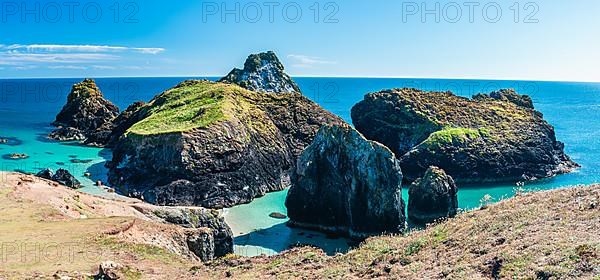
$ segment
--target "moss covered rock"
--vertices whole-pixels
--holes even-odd
[[[382,143],[391,148],[400,159],[403,173],[408,182],[421,177],[430,166],[438,166],[444,170],[458,182],[492,182],[529,180],[548,177],[563,173],[569,172],[578,166],[564,152],[564,145],[556,140],[554,128],[544,120],[541,113],[534,110],[529,98],[517,94],[509,89],[470,99],[456,96],[450,92],[428,92],[415,89],[404,88],[383,91],[366,95],[364,99],[352,108],[352,119],[356,128],[368,138]]]
[[[250,91],[234,84],[219,83],[207,81],[187,81],[157,96],[147,104],[140,107],[134,115],[137,121],[116,142],[113,151],[113,159],[109,166],[109,181],[123,192],[160,205],[196,205],[214,208],[226,207],[249,202],[256,197],[272,191],[282,190],[289,185],[288,170],[294,166],[296,158],[311,141],[321,125],[331,123],[342,123],[343,121],[300,94],[293,93],[267,94]]]

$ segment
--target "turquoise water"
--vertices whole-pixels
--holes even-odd
[[[536,107],[556,129],[557,138],[565,143],[567,153],[583,167],[573,173],[531,183],[523,187],[524,191],[544,190],[576,185],[600,182],[600,96],[600,83],[501,81],[418,79],[318,78],[295,78],[305,95],[350,122],[350,108],[364,97],[366,93],[394,87],[415,87],[427,90],[450,90],[459,95],[468,97],[476,93],[490,91],[509,87],[532,97]],[[82,79],[37,79],[33,80],[0,80],[0,137],[10,139],[9,144],[0,144],[0,154],[24,153],[30,156],[24,160],[15,160],[0,158],[0,170],[36,172],[43,168],[66,168],[84,184],[82,191],[98,194],[104,194],[102,190],[93,185],[96,180],[106,181],[105,162],[111,155],[109,150],[55,142],[46,140],[45,135],[51,130],[50,123],[65,101],[71,85]],[[283,220],[272,219],[268,215],[273,212],[287,213],[284,204],[286,191],[269,194],[250,203],[225,210],[227,219],[236,234],[236,251],[243,255],[271,254],[281,251],[293,244],[313,244],[324,248],[330,254],[348,249],[348,243],[343,239],[329,239],[323,234],[302,230],[288,228]],[[105,96],[122,109],[132,102],[139,100],[147,101],[160,92],[187,78],[103,78],[96,80]],[[516,188],[511,184],[497,185],[481,185],[459,186],[459,207],[466,209],[478,207],[483,196],[489,194],[495,201],[513,196]],[[92,161],[88,163],[71,163],[73,158]],[[91,178],[83,177],[84,172],[92,173]],[[404,189],[405,200],[408,195]]]

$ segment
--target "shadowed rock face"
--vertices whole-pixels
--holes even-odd
[[[490,97],[480,96],[472,100],[454,95],[450,92],[427,92],[415,89],[404,88],[383,91],[366,95],[364,99],[352,108],[352,117],[354,125],[366,138],[382,143],[391,149],[399,157],[405,178],[409,182],[421,177],[430,166],[437,166],[443,169],[458,182],[494,182],[532,180],[569,172],[578,166],[564,152],[564,145],[556,140],[554,128],[544,120],[541,113],[529,108],[528,98],[511,94],[509,90],[492,93]]]
[[[402,175],[399,164],[391,151],[387,148],[375,142],[369,141],[348,125],[322,127],[312,143],[301,155],[292,174],[292,185],[286,199],[286,204],[291,225],[333,232],[357,238],[380,234],[384,232],[399,232],[405,228],[404,205],[401,192]]]
[[[186,81],[156,97],[150,103],[137,110],[143,113],[136,123],[114,145],[112,162],[108,164],[110,183],[123,193],[160,205],[193,205],[214,208],[228,207],[247,202],[268,192],[281,190],[289,186],[289,169],[293,167],[299,154],[311,142],[319,128],[325,124],[344,123],[341,119],[326,111],[300,94],[267,94],[248,91],[236,85],[203,81]],[[184,116],[190,119],[172,119],[171,116]],[[188,102],[178,102],[187,97]],[[192,103],[199,105],[185,106]]]
[[[70,93],[66,104],[58,114],[52,125],[60,127],[49,135],[50,138],[62,141],[71,141],[76,140],[86,142],[86,144],[94,144],[101,145],[107,142],[106,138],[111,132],[110,122],[118,115],[119,109],[109,101],[105,99],[93,80],[87,78],[82,82],[74,85]]]
[[[422,178],[418,179],[412,183],[409,189],[408,216],[410,220],[416,223],[423,224],[430,223],[443,218],[453,217],[457,214],[458,204],[457,195],[458,189],[453,179],[442,170],[436,167],[430,167]]]
[[[248,57],[244,65],[244,69],[234,69],[226,76],[220,80],[220,82],[233,83],[252,91],[272,93],[300,93],[300,89],[297,84],[293,81],[291,77],[284,72],[284,67],[277,57],[274,52],[270,51],[265,53],[253,54]]]
[[[233,252],[233,232],[218,211],[201,208],[175,207],[159,207],[151,210],[147,208],[137,207],[137,210],[149,216],[153,216],[162,220],[166,223],[173,224],[190,229],[200,229],[195,231],[189,231],[194,233],[188,236],[187,241],[190,250],[202,260],[207,261],[224,256]]]

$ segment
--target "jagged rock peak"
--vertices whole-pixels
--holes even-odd
[[[427,170],[422,178],[416,180],[409,188],[408,216],[411,221],[423,224],[433,222],[437,220],[450,217],[454,217],[457,213],[458,205],[457,195],[458,189],[452,177],[446,174],[444,170],[434,166],[430,166]]]
[[[532,100],[530,96],[526,95],[521,95],[517,93],[514,89],[499,89],[501,90],[491,92],[490,94],[478,94],[473,97],[473,99],[478,100],[494,99],[496,100],[510,102],[517,105],[525,108],[534,109],[534,105]]]
[[[235,68],[226,76],[219,81],[224,82],[237,84],[249,90],[260,92],[273,93],[300,93],[300,88],[284,70],[284,67],[274,52],[270,51],[262,53],[253,54],[248,57],[242,69]]]
[[[378,143],[366,139],[352,127],[345,125],[322,126],[313,142],[300,156],[291,177],[292,184],[286,200],[291,225],[332,232],[356,238],[361,238],[388,232],[401,232],[405,227],[404,204],[401,191],[402,174],[399,163],[389,149]]]
[[[72,102],[76,99],[87,98],[103,98],[103,95],[93,79],[86,78],[81,82],[73,85],[72,89],[68,97],[68,102]]]

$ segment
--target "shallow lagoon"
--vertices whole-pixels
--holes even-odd
[[[567,153],[583,167],[573,173],[530,183],[521,189],[527,191],[551,189],[575,185],[600,182],[600,107],[600,83],[498,81],[418,79],[317,78],[296,78],[305,95],[350,122],[350,108],[363,97],[365,93],[393,87],[414,87],[430,90],[451,90],[462,97],[508,87],[532,96],[536,107],[556,129],[557,138],[565,143]],[[19,160],[0,158],[0,170],[11,171],[37,172],[42,168],[66,168],[84,184],[83,191],[95,194],[106,195],[100,188],[93,186],[96,180],[106,181],[105,161],[112,155],[109,150],[45,140],[45,135],[52,129],[49,125],[64,103],[71,85],[82,79],[32,79],[26,80],[0,80],[0,138],[9,138],[9,143],[0,144],[0,154],[25,153],[30,158]],[[268,217],[271,212],[287,213],[284,204],[286,191],[268,194],[248,204],[224,210],[228,222],[232,227],[236,236],[236,252],[244,255],[273,254],[285,249],[294,244],[313,244],[321,247],[331,254],[348,249],[348,245],[345,239],[328,239],[325,234],[286,227],[285,221]],[[132,102],[139,100],[148,101],[155,95],[187,78],[103,78],[96,80],[105,96],[122,109]],[[513,196],[516,190],[515,184],[479,185],[459,186],[459,207],[466,209],[478,207],[483,196],[488,194],[496,200]],[[88,163],[72,163],[71,159],[92,160]],[[84,172],[91,172],[91,179],[84,176]],[[404,189],[404,200],[408,196]]]

